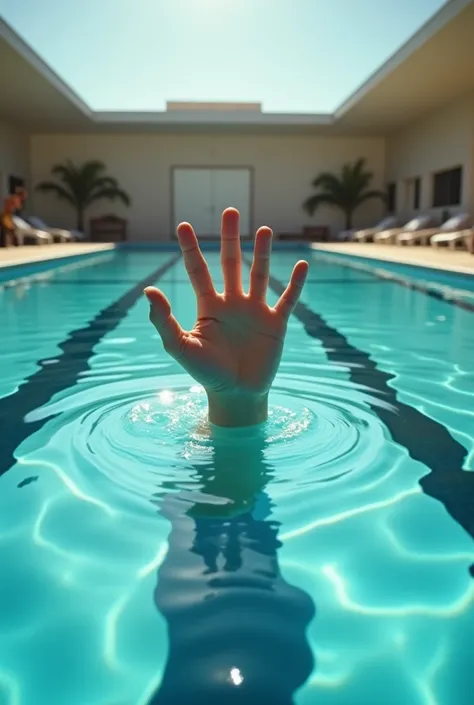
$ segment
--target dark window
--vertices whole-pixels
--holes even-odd
[[[461,201],[462,167],[443,171],[434,174],[433,193],[433,207],[439,207],[459,205]]]
[[[396,209],[396,183],[393,182],[388,184],[387,189],[387,209],[389,213],[394,213]]]
[[[421,179],[418,177],[414,179],[413,206],[414,210],[419,210],[420,206],[421,194]]]

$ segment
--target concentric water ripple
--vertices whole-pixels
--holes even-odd
[[[209,461],[215,439],[206,420],[207,402],[204,389],[191,383],[184,374],[166,378],[166,385],[157,387],[157,379],[144,378],[132,383],[123,381],[77,390],[74,394],[31,415],[31,421],[44,415],[61,412],[61,422],[56,429],[58,434],[72,435],[71,453],[74,460],[68,470],[79,486],[87,485],[90,492],[97,492],[98,479],[107,482],[112,490],[128,501],[150,501],[161,482],[173,480],[178,488],[190,485],[190,469]],[[358,391],[344,382],[331,386],[321,377],[280,375],[270,397],[269,418],[261,430],[265,441],[267,462],[278,464],[277,483],[291,482],[292,493],[307,486],[330,482],[360,487],[387,471],[377,460],[377,455],[386,440],[386,430],[368,405],[381,405],[381,401],[364,390]],[[220,434],[219,444],[245,443],[248,431],[241,429],[239,434]]]

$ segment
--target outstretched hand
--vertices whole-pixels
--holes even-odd
[[[172,313],[170,303],[162,291],[151,286],[144,290],[150,305],[150,319],[160,335],[165,349],[207,392],[209,403],[209,418],[212,423],[223,426],[239,426],[262,422],[267,418],[267,401],[269,389],[276,374],[281,357],[288,320],[298,301],[307,275],[308,263],[300,260],[294,267],[289,284],[273,308],[266,303],[266,293],[268,285],[272,231],[267,227],[260,228],[256,234],[249,292],[245,293],[242,286],[242,262],[239,227],[239,212],[230,207],[222,214],[221,243],[221,260],[224,279],[224,293],[219,293],[215,290],[206,261],[199,247],[197,238],[191,225],[185,222],[179,225],[177,233],[187,272],[197,298],[197,320],[191,332],[183,330]]]

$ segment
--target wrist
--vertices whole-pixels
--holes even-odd
[[[207,392],[208,402],[208,410],[209,422],[217,426],[230,427],[238,427],[256,425],[267,420],[268,414],[268,392],[260,394],[232,393]]]

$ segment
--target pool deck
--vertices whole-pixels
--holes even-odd
[[[114,249],[114,245],[107,243],[66,243],[64,244],[38,245],[4,248],[0,248],[0,268],[20,265],[82,255]]]
[[[474,275],[474,256],[465,251],[452,251],[445,248],[439,249],[428,247],[401,247],[386,245],[377,245],[369,243],[318,243],[311,246],[314,250],[336,254],[344,254],[373,259],[426,267]],[[68,257],[113,250],[116,245],[108,243],[67,243],[38,246],[27,246],[7,248],[0,248],[0,268]]]
[[[311,246],[314,250],[328,253],[349,255],[425,267],[474,275],[474,255],[462,250],[453,251],[446,248],[435,249],[431,247],[407,247],[386,245],[355,243],[347,242],[345,243],[318,243]]]

